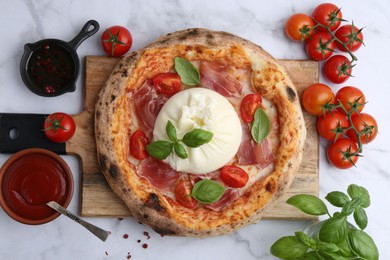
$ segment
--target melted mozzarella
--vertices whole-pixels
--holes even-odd
[[[213,132],[213,139],[208,143],[196,148],[192,148],[188,147],[182,143],[188,153],[188,158],[184,159],[179,158],[173,151],[166,160],[172,168],[181,171],[196,174],[202,174],[211,172],[220,168],[229,162],[236,154],[241,142],[242,134],[242,130],[240,120],[234,108],[226,98],[219,94],[211,90],[203,88],[191,88],[180,92],[171,97],[163,106],[156,119],[153,133],[154,141],[161,140],[169,140],[166,130],[166,125],[169,119],[176,129],[178,139],[182,139],[185,134],[194,129],[198,128]]]

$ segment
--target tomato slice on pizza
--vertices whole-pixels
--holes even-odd
[[[149,225],[160,234],[203,237],[220,235],[232,232],[245,225],[259,221],[265,208],[277,198],[288,188],[296,174],[302,155],[302,150],[306,132],[297,94],[293,84],[284,70],[273,58],[257,45],[231,34],[203,29],[189,29],[166,35],[150,45],[123,58],[114,70],[100,94],[96,109],[95,128],[98,156],[103,172],[112,189],[125,203],[138,220]]]

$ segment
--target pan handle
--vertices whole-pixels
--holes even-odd
[[[93,35],[98,31],[100,27],[98,22],[94,20],[89,20],[83,27],[79,33],[79,34],[75,36],[76,37],[69,42],[69,43],[74,50],[76,50],[81,43],[86,39]]]

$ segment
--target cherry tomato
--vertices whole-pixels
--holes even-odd
[[[329,30],[333,31],[339,27],[342,20],[342,13],[340,9],[335,5],[331,3],[324,3],[319,5],[318,5],[314,10],[312,14],[314,20],[318,22],[320,24],[325,26],[329,26]],[[325,30],[327,29],[320,27],[319,25],[318,30]]]
[[[335,55],[331,57],[325,62],[325,63],[323,67],[323,73],[328,80],[334,83],[339,84],[344,82],[350,78],[352,71],[352,67],[351,62],[347,57],[340,55]]]
[[[374,140],[377,135],[378,126],[376,120],[371,115],[364,113],[360,113],[362,114],[356,114],[352,115],[351,119],[352,123],[356,129],[356,130],[362,134],[360,138],[363,144],[366,144]],[[357,142],[358,142],[358,138],[354,131],[351,128],[347,133],[347,135],[352,141]]]
[[[130,152],[133,157],[139,160],[146,159],[149,155],[146,149],[146,147],[150,144],[149,140],[144,132],[140,130],[136,130],[131,136],[130,141]]]
[[[362,91],[359,89],[355,87],[351,86],[347,86],[342,88],[341,88],[336,94],[335,98],[336,102],[340,102],[347,111],[353,110],[361,112],[362,111],[364,107],[366,102],[365,97]],[[343,112],[342,108],[337,109],[341,112]]]
[[[327,157],[330,163],[334,166],[340,169],[346,169],[351,167],[355,165],[358,160],[358,155],[356,155],[358,148],[355,142],[352,141],[346,138],[341,138],[332,143],[331,143],[327,150]]]
[[[305,46],[307,55],[312,59],[315,60],[319,61],[328,59],[332,54],[335,47],[335,41],[332,40],[332,36],[329,33],[325,32],[316,32],[306,41],[306,45]]]
[[[132,37],[130,33],[125,27],[121,26],[112,26],[104,31],[101,38],[101,42],[103,49],[107,54],[107,55],[116,57],[121,56],[128,52],[130,49],[132,45]]]
[[[152,81],[155,88],[159,93],[170,96],[175,94],[180,91],[181,87],[181,80],[180,76],[176,73],[160,73],[153,77]]]
[[[175,198],[178,203],[187,208],[188,208],[192,209],[196,207],[197,203],[198,203],[196,199],[191,196],[193,186],[190,180],[188,179],[181,179],[178,183],[175,188]]]
[[[262,99],[260,95],[256,94],[249,94],[245,96],[241,102],[240,109],[242,120],[247,123],[249,123],[253,121],[255,112],[259,107],[262,107]]]
[[[319,116],[317,123],[317,127],[319,135],[324,138],[328,140],[333,141],[340,138],[344,134],[346,133],[346,128],[348,128],[350,124],[345,114],[341,113],[337,111],[333,111],[330,115],[330,113]]]
[[[311,17],[305,14],[299,13],[291,16],[287,21],[285,25],[285,32],[286,34],[291,40],[296,41],[301,41],[306,40],[309,36],[310,35],[314,33],[314,32],[315,31],[310,29],[313,28],[315,24],[312,18],[313,17]]]
[[[363,35],[360,29],[355,26],[353,24],[351,25],[345,25],[341,27],[336,31],[335,36],[346,45],[348,49],[352,52],[353,52],[360,48],[363,43]],[[337,41],[336,40],[336,45],[338,49],[342,51],[347,52],[347,50],[342,44]]]
[[[334,104],[335,100],[334,95],[331,89],[327,85],[320,83],[315,84],[311,85],[304,90],[302,96],[302,104],[305,110],[310,114],[316,116],[320,115],[324,112],[323,111],[324,106],[326,109],[326,104]]]
[[[72,138],[75,132],[76,126],[73,118],[69,115],[65,113],[58,112],[51,114],[45,119],[43,129],[44,127],[44,132],[48,139],[52,141],[52,142],[61,143],[65,142]]]
[[[223,182],[228,186],[234,188],[241,188],[245,186],[249,178],[249,176],[246,171],[245,172],[242,168],[232,165],[227,165],[229,166],[224,166],[221,170],[221,174],[220,176]]]

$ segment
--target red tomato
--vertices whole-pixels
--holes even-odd
[[[328,140],[333,141],[342,137],[343,134],[345,134],[346,130],[349,126],[350,125],[346,115],[337,111],[333,111],[332,114],[326,114],[322,115],[318,118],[317,125],[318,132],[320,136]]]
[[[314,20],[321,24],[325,26],[329,26],[329,30],[333,31],[339,27],[342,20],[342,13],[340,9],[335,5],[331,3],[325,3],[318,5],[314,10],[312,14]],[[318,29],[321,30],[327,30],[319,25]]]
[[[339,84],[344,82],[350,78],[352,71],[352,67],[351,62],[347,57],[340,55],[335,55],[331,57],[325,62],[325,63],[323,67],[323,73],[328,80],[334,83]]]
[[[341,169],[346,169],[351,167],[355,165],[357,161],[359,156],[356,153],[358,149],[356,143],[346,138],[341,138],[332,143],[331,143],[327,150],[327,157],[330,163],[334,166]]]
[[[133,157],[139,160],[146,159],[149,155],[146,149],[146,147],[150,144],[149,140],[144,132],[140,130],[136,130],[131,136],[130,141],[130,152]]]
[[[101,38],[101,42],[103,49],[107,54],[107,55],[117,57],[117,56],[121,56],[128,52],[130,49],[132,45],[132,37],[130,33],[125,27],[121,26],[112,26],[104,31]]]
[[[72,117],[65,113],[58,112],[51,114],[45,119],[43,128],[46,136],[50,141],[58,143],[62,143],[67,141],[72,138],[75,132],[76,125]]]
[[[246,171],[239,167],[231,165],[227,165],[229,166],[224,166],[221,171],[221,175],[220,176],[223,182],[228,186],[234,188],[241,188],[245,186],[249,178],[249,176]]]
[[[285,32],[286,34],[291,40],[296,41],[301,41],[306,40],[314,31],[310,29],[313,28],[315,24],[312,18],[313,17],[311,17],[305,14],[299,13],[291,16],[287,21],[285,25]]]
[[[249,94],[245,96],[241,102],[240,109],[242,120],[247,123],[249,123],[253,121],[255,112],[258,108],[262,107],[262,99],[260,95],[256,94]]]
[[[176,73],[160,73],[153,77],[152,81],[155,88],[159,93],[170,96],[175,94],[180,91],[181,87],[181,80],[180,76]]]
[[[366,144],[374,140],[377,134],[378,126],[376,120],[371,115],[364,113],[360,113],[362,114],[355,114],[351,116],[352,123],[356,129],[361,135],[360,137],[363,144]],[[354,142],[358,142],[358,138],[354,131],[351,128],[347,133],[348,137]]]
[[[192,209],[196,207],[197,203],[198,203],[196,199],[191,196],[192,191],[193,187],[190,180],[188,179],[181,179],[175,188],[175,195],[176,201],[184,207]]]
[[[336,31],[335,35],[340,41],[344,43],[351,52],[353,52],[360,48],[360,47],[363,43],[363,35],[360,29],[353,25],[353,24],[351,25],[345,25],[341,27]],[[337,41],[336,42],[336,46],[342,51],[347,52],[347,50],[342,44]]]
[[[321,115],[323,112],[323,108],[328,104],[334,104],[335,102],[334,95],[331,89],[327,85],[319,83],[311,85],[304,90],[302,96],[302,104],[305,110],[310,114],[316,116]]]
[[[306,45],[305,46],[307,55],[312,59],[315,60],[319,61],[328,59],[332,54],[336,45],[334,40],[332,40],[332,36],[329,33],[325,32],[317,32],[311,36],[311,38],[306,41]]]
[[[348,86],[341,88],[336,94],[335,98],[336,102],[340,102],[347,111],[351,111],[351,109],[356,110],[360,112],[362,111],[366,102],[365,97],[362,91],[359,89],[355,87],[351,86]],[[341,112],[343,112],[342,108],[337,109]]]

